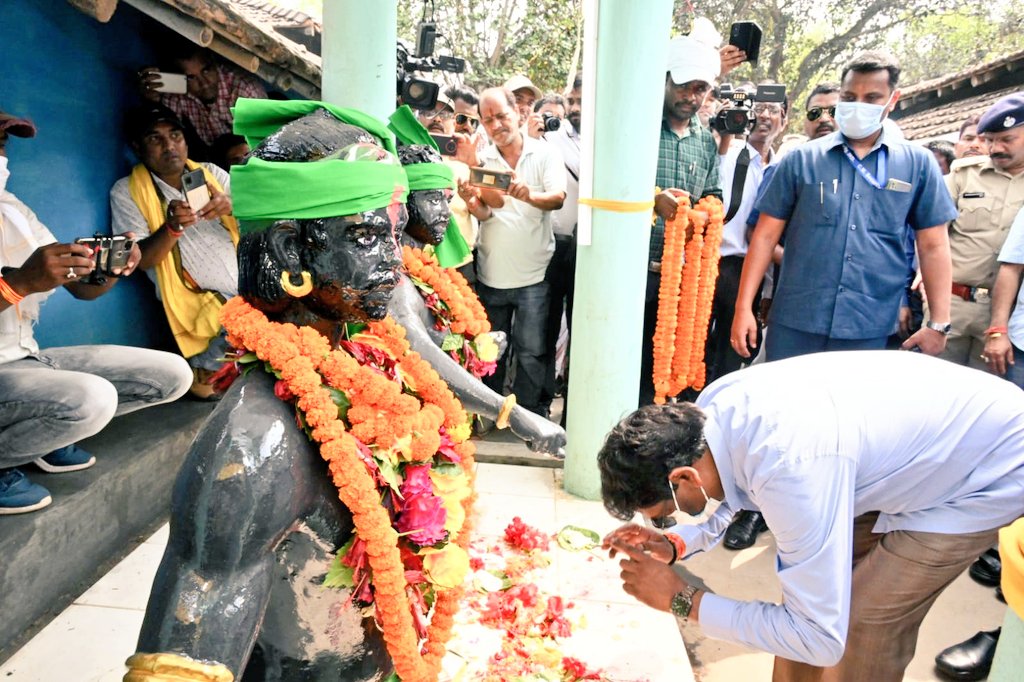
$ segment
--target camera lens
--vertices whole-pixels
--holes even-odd
[[[560,127],[561,119],[550,113],[546,112],[542,114],[544,130],[547,132],[553,132],[559,130]]]

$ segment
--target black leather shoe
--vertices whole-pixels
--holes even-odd
[[[1001,572],[1001,561],[997,548],[991,548],[981,555],[971,566],[969,570],[970,577],[980,584],[990,587],[995,587],[1000,584]]]
[[[755,542],[758,534],[768,529],[762,515],[758,512],[741,510],[734,518],[726,532],[723,543],[726,548],[736,550],[744,549],[752,546]]]
[[[962,643],[949,647],[936,656],[935,661],[937,670],[946,678],[956,680],[981,680],[988,676],[993,660],[1001,628],[988,632],[982,631]]]

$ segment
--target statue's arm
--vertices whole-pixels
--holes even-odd
[[[138,644],[138,652],[181,654],[226,665],[238,680],[253,648],[269,597],[275,565],[274,549],[302,514],[303,481],[295,481],[291,458],[305,454],[304,435],[296,429],[290,407],[273,397],[271,381],[258,370],[237,381],[197,436],[177,480],[172,499],[170,539],[153,586]]]
[[[389,309],[392,315],[406,329],[406,337],[413,349],[430,364],[449,385],[467,411],[495,420],[506,398],[491,390],[481,381],[469,373],[438,346],[429,333],[429,323],[425,320],[430,314],[415,287],[407,278],[403,277],[393,296]],[[565,432],[560,426],[519,406],[515,406],[510,417],[510,426],[519,437],[528,442],[533,449],[555,453],[565,444]]]

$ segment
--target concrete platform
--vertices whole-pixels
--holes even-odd
[[[45,474],[29,464],[24,470],[29,477],[49,489],[54,502],[42,511],[0,518],[0,621],[0,663],[8,657],[167,520],[172,485],[193,436],[214,405],[186,400],[155,407],[115,419],[104,431],[80,444],[96,456],[98,464],[84,471],[61,474]]]

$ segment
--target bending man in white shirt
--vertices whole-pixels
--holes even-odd
[[[696,402],[643,407],[614,427],[599,455],[604,505],[615,516],[629,520],[637,511],[649,518],[665,517],[679,510],[698,516],[713,498],[722,504],[700,525],[676,525],[664,534],[631,523],[606,536],[604,546],[627,556],[621,563],[625,591],[650,606],[699,622],[707,636],[745,644],[777,655],[773,680],[901,680],[914,651],[919,626],[938,594],[995,541],[997,529],[1024,514],[1024,392],[994,376],[917,354],[878,351],[820,353],[756,366],[713,382]],[[735,510],[761,511],[776,537],[783,603],[743,602],[699,591],[685,583],[668,564],[717,544]],[[906,399],[906,386],[915,386],[916,400]]]

